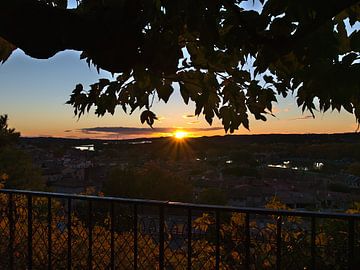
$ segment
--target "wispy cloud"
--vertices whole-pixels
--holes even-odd
[[[163,133],[170,132],[175,129],[165,128],[152,128],[154,129],[148,128],[127,127],[94,127],[90,128],[85,128],[78,130],[85,134],[106,133],[110,133],[122,135],[131,135],[142,134]]]
[[[298,120],[304,120],[313,119],[313,116],[311,115],[307,115],[306,116],[295,118],[293,118],[287,119],[291,121]]]
[[[51,138],[53,137],[53,135],[45,134],[40,134],[35,137],[38,137]]]
[[[170,127],[156,128],[148,128],[128,127],[93,127],[89,128],[83,128],[79,130],[81,133],[86,134],[97,134],[101,133],[105,134],[122,135],[149,135],[161,133],[170,133],[174,132],[177,128]],[[221,130],[224,128],[222,127],[197,128],[193,128],[189,127],[191,128],[186,128],[186,131],[191,132],[201,132]]]
[[[186,114],[182,116],[183,118],[187,119],[188,118],[192,118],[197,117],[195,115],[191,114]]]
[[[68,133],[72,132],[72,130],[66,130],[63,132]]]
[[[190,125],[199,123],[201,121],[189,121],[191,122],[187,122],[187,124],[191,124]]]

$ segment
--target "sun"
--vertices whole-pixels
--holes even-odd
[[[179,140],[183,139],[187,137],[188,137],[188,132],[181,130],[176,130],[174,133],[174,137]]]

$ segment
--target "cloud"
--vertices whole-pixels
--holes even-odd
[[[35,137],[38,137],[49,138],[53,138],[53,135],[45,134],[40,134]]]
[[[298,120],[304,120],[313,119],[313,116],[311,115],[306,115],[306,116],[295,118],[287,119],[291,121]]]
[[[197,116],[190,114],[186,114],[181,117],[188,119],[186,118],[193,118]]]
[[[67,133],[72,132],[72,130],[66,130],[63,132]]]
[[[157,132],[162,133],[169,132],[170,132],[174,129],[166,128],[152,128],[154,129],[148,128],[127,127],[93,127],[91,128],[86,128],[80,129],[81,132],[86,134],[105,133],[110,133],[122,135],[126,135],[147,134],[151,134]]]
[[[191,122],[187,122],[187,124],[191,124],[190,125],[199,123],[201,121],[189,121]]]
[[[148,128],[128,127],[94,127],[90,128],[83,128],[79,130],[81,133],[86,134],[99,134],[99,133],[111,135],[122,135],[126,136],[137,135],[152,135],[155,133],[170,133],[174,132],[177,128],[170,127],[156,128]],[[186,128],[186,131],[191,132],[201,132],[221,130],[224,128],[222,127],[211,127],[207,128]]]

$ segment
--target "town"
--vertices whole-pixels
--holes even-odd
[[[331,211],[343,211],[352,207],[354,203],[360,201],[360,135],[356,133],[321,135],[316,134],[300,135],[242,135],[176,139],[172,137],[114,141],[44,138],[21,138],[20,148],[28,154],[39,169],[46,190],[63,193],[85,193],[100,194],[123,197],[153,199],[246,207],[264,207],[271,199],[275,197],[292,209]],[[15,185],[11,188],[22,188]]]

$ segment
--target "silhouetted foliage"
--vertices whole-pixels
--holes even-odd
[[[114,114],[116,106],[121,106],[124,111],[132,113],[136,109],[142,109],[141,122],[152,126],[157,117],[151,110],[153,98],[157,97],[167,103],[175,88],[179,88],[182,98],[187,105],[191,99],[196,105],[195,115],[203,114],[210,125],[215,116],[220,119],[226,131],[234,132],[241,125],[249,129],[249,114],[265,122],[267,114],[272,114],[272,103],[277,100],[276,95],[286,96],[290,93],[296,93],[298,106],[313,113],[318,102],[320,111],[339,110],[343,109],[355,115],[356,121],[360,124],[360,84],[359,67],[360,31],[348,31],[346,24],[353,26],[360,18],[360,5],[358,0],[300,1],[260,0],[262,7],[260,12],[242,9],[242,0],[180,0],[168,1],[162,0],[144,1],[122,0],[79,0],[77,9],[67,9],[67,0],[6,0],[0,2],[0,61],[5,61],[17,46],[34,58],[48,58],[60,51],[67,49],[82,51],[81,57],[98,69],[104,69],[117,74],[115,80],[101,79],[87,90],[80,84],[76,86],[68,102],[74,107],[76,115],[80,116],[95,106],[97,115],[102,116],[106,113]]]
[[[336,192],[346,193],[350,193],[351,189],[349,186],[343,183],[330,183],[328,186],[328,190]]]
[[[20,136],[20,133],[15,131],[15,129],[13,128],[9,128],[8,125],[8,117],[5,113],[5,115],[0,115],[0,147],[4,147],[4,146],[12,144],[17,142]]]
[[[226,195],[221,189],[215,188],[206,188],[199,194],[198,199],[198,203],[206,204],[221,205],[226,205],[227,201]]]
[[[39,190],[44,189],[45,185],[40,172],[39,169],[35,168],[30,157],[21,150],[17,148],[17,144],[19,141],[20,133],[16,132],[14,128],[9,128],[8,123],[8,116],[6,115],[0,115],[0,183],[4,185],[7,188],[30,189],[34,189]]]
[[[355,162],[351,164],[350,164],[347,170],[348,173],[358,176],[360,176],[360,162]]]
[[[116,196],[132,198],[167,200],[189,202],[192,200],[192,187],[190,183],[167,170],[162,168],[156,164],[152,163],[149,163],[138,169],[133,168],[129,169],[116,168],[112,170],[106,183],[103,190],[106,195],[111,196]]]
[[[24,189],[41,190],[45,190],[45,183],[39,168],[34,167],[33,163],[30,157],[25,153],[21,150],[14,147],[5,147],[0,150],[0,178],[2,174],[6,175],[5,179],[0,179],[0,180],[5,180],[4,184],[6,188]]]
[[[222,174],[223,173],[226,175],[231,175],[240,177],[243,176],[258,176],[258,172],[256,168],[248,166],[244,165],[246,166],[237,166],[227,167],[222,170]]]

